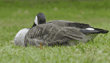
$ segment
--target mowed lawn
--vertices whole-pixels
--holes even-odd
[[[13,41],[16,34],[20,29],[25,28],[29,28],[33,25],[34,19],[37,14],[37,13],[41,12],[45,14],[47,21],[47,22],[51,20],[68,20],[68,21],[84,23],[89,24],[94,27],[105,29],[110,31],[110,5],[110,1],[95,1],[97,2],[91,1],[63,1],[65,0],[57,1],[56,0],[50,1],[42,1],[26,0],[28,1],[22,0],[24,1],[17,0],[15,1],[11,0],[9,1],[4,0],[0,1],[0,63],[110,63],[110,34],[100,34],[95,38],[93,42],[91,41],[88,42],[84,44],[84,43],[77,44],[77,45],[70,46],[64,47],[66,46],[45,47],[42,49],[37,48],[33,46],[29,47],[22,47],[15,46]]]

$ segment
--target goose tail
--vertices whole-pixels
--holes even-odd
[[[108,33],[110,31],[101,29],[97,28],[93,28],[96,30],[100,32],[98,33]]]
[[[108,33],[110,31],[106,30],[97,28],[92,28],[92,30],[84,29],[82,29],[79,31],[85,34],[95,34],[104,33]]]

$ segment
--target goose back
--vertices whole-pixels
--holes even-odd
[[[58,43],[62,43],[70,41],[71,39],[80,40],[86,36],[77,29],[78,28],[72,27],[64,27],[58,26],[52,23],[48,23],[46,24],[41,24],[32,28],[32,30],[31,28],[27,34],[26,34],[24,42],[25,45],[23,46],[27,46],[27,44],[34,45],[37,47],[41,44],[39,43],[42,43],[42,45],[50,45]]]

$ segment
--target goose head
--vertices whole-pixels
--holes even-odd
[[[37,26],[40,24],[45,24],[46,22],[46,18],[44,14],[42,13],[38,13],[35,18],[34,21],[34,23],[32,27]]]

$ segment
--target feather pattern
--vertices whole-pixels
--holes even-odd
[[[50,23],[46,23],[48,24],[42,24],[34,27],[30,30],[29,31],[26,35],[25,37],[24,44],[25,42],[25,46],[27,46],[27,44],[34,45],[36,45],[37,48],[39,46],[35,44],[43,43],[41,44],[43,45],[48,45],[46,44],[51,45],[57,43],[62,43],[70,41],[71,39],[80,40],[85,37],[85,35],[79,31],[74,27],[64,27],[58,26],[54,24]]]

